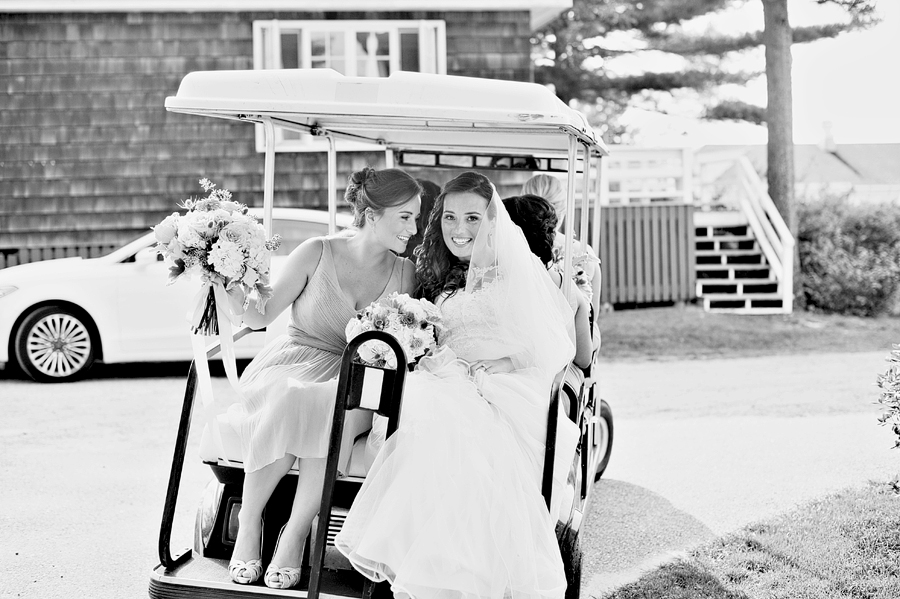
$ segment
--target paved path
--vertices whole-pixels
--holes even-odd
[[[606,590],[636,578],[640,572],[712,538],[845,487],[865,484],[869,480],[885,480],[900,473],[900,451],[892,449],[892,432],[876,423],[874,376],[885,369],[884,354],[829,354],[720,360],[604,364],[601,393],[612,406],[616,428],[612,460],[603,480],[596,487],[584,536],[585,564],[583,594],[600,598]]]
[[[611,363],[603,367],[603,393],[615,411],[616,435],[612,461],[604,479],[597,485],[592,509],[585,524],[585,595],[600,597],[604,589],[633,578],[643,568],[753,520],[784,511],[798,503],[848,485],[889,477],[900,469],[900,451],[891,451],[890,432],[875,424],[874,375],[884,369],[882,354],[827,355],[678,362]],[[157,563],[156,541],[183,388],[183,369],[142,368],[138,373],[155,378],[98,378],[68,385],[41,385],[0,378],[0,598],[146,597],[149,570]],[[187,460],[173,547],[190,546],[196,499],[211,474],[196,460]],[[193,434],[188,456],[196,456],[197,436]],[[223,379],[213,379],[219,393],[228,387]]]

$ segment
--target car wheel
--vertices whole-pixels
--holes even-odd
[[[14,349],[17,362],[22,371],[37,382],[64,382],[74,380],[82,376],[93,363],[95,354],[95,339],[91,331],[92,323],[85,317],[69,309],[57,306],[45,306],[31,312],[23,321],[16,334]]]
[[[606,469],[610,459],[613,441],[613,435],[614,431],[612,414],[609,404],[604,400],[600,400],[599,429],[594,437],[598,440],[597,451],[603,456],[599,462],[595,476],[595,482],[599,481]]]

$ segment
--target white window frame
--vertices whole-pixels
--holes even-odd
[[[446,26],[444,20],[265,20],[253,22],[253,61],[254,69],[270,68],[272,64],[281,65],[281,30],[300,30],[301,68],[310,68],[312,60],[310,32],[344,32],[344,54],[349,76],[353,76],[357,65],[355,40],[357,31],[389,33],[389,57],[390,73],[400,71],[400,30],[417,29],[419,33],[419,58],[420,72],[446,74]],[[323,152],[328,150],[328,141],[303,134],[300,139],[284,139],[282,128],[276,128],[275,152]],[[383,150],[379,145],[347,140],[336,140],[335,147],[336,151],[362,151]],[[256,152],[265,152],[265,137],[262,125],[257,125],[255,138]]]

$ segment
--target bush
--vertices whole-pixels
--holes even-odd
[[[886,203],[864,204],[850,202],[845,196],[827,196],[821,199],[801,201],[798,212],[798,244],[803,291],[807,306],[821,311],[860,316],[874,316],[889,312],[900,289],[900,206]]]
[[[879,388],[880,394],[877,400],[884,410],[878,420],[883,425],[889,425],[896,436],[895,448],[900,448],[900,345],[894,343],[892,352],[888,357],[889,365],[886,371],[876,376],[876,384]]]

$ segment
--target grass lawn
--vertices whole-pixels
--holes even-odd
[[[601,358],[605,360],[630,359],[648,359],[653,360],[757,356],[795,353],[883,351],[887,356],[893,343],[900,343],[900,317],[867,318],[820,314],[798,311],[790,315],[744,315],[724,313],[707,313],[696,305],[675,307],[622,310],[601,314],[599,322],[602,336]]]
[[[812,502],[776,519],[756,524],[697,549],[685,558],[659,567],[636,581],[605,595],[603,599],[893,599],[900,597],[900,487],[897,480],[887,483],[873,483],[865,488],[849,490]]]

